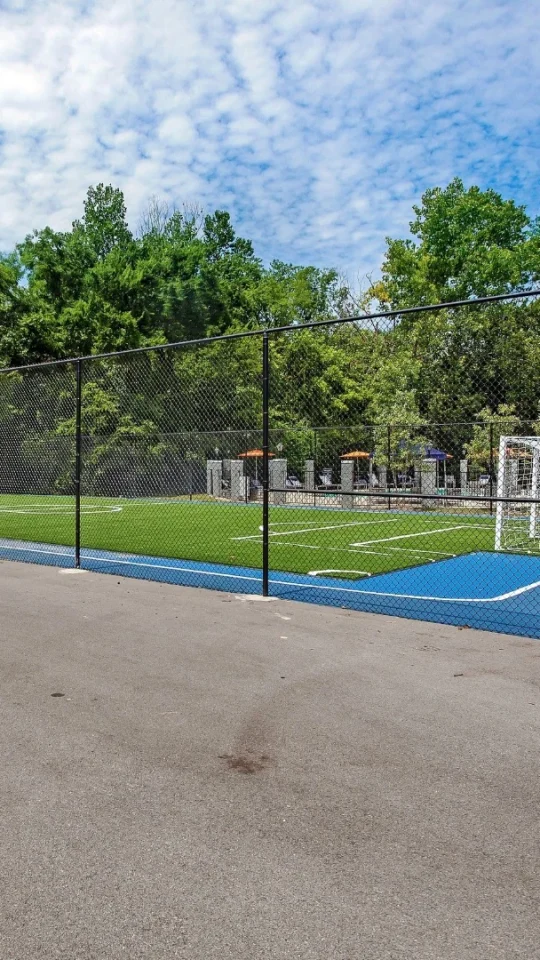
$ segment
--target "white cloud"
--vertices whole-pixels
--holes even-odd
[[[386,235],[406,235],[412,206],[423,190],[458,175],[483,187],[492,186],[538,212],[538,125],[535,96],[540,70],[536,54],[540,31],[540,14],[533,0],[444,0],[423,5],[414,0],[299,0],[100,0],[4,0],[0,5],[0,248],[8,248],[36,226],[66,227],[80,214],[87,185],[102,180],[123,187],[134,227],[149,195],[162,194],[172,203],[198,201],[210,209],[228,206],[239,231],[252,238],[261,257],[336,265],[352,274],[378,271]]]

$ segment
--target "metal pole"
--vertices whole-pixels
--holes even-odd
[[[490,514],[493,515],[493,492],[494,470],[494,455],[493,444],[494,440],[493,433],[493,423],[490,423],[489,439],[490,447]]]
[[[248,467],[248,460],[247,456],[244,460],[244,470],[245,502],[247,504],[249,499],[249,495],[250,479]],[[246,428],[245,435],[245,452],[247,453],[249,449],[249,436]]]
[[[387,429],[387,459],[388,463],[387,472],[387,487],[390,492],[390,473],[391,451],[391,426],[392,425],[388,424]],[[391,510],[391,498],[389,495],[388,500],[388,510]]]
[[[317,488],[317,464],[318,460],[317,439],[317,432],[315,428],[313,431],[313,463],[314,467],[313,472],[313,485],[314,489],[313,496],[313,506],[315,507],[317,504],[317,496],[316,492]]]
[[[262,535],[263,555],[262,559],[263,569],[263,576],[262,591],[264,597],[268,597],[269,593],[269,348],[268,331],[264,330],[263,335],[263,376],[262,380],[263,430],[263,475],[262,479],[263,489],[263,526]]]
[[[82,434],[81,430],[82,410],[82,360],[78,359],[76,363],[76,388],[75,441],[75,558],[75,568],[80,569],[81,525],[81,479],[82,457]]]

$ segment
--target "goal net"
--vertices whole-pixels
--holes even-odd
[[[512,436],[500,438],[498,464],[497,497],[507,499],[497,501],[495,544],[495,550],[525,552],[540,552],[540,503],[529,501],[538,501],[539,496],[540,462],[540,437],[529,437]]]

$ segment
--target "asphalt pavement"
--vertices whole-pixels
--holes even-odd
[[[540,957],[540,761],[540,641],[307,605],[255,599],[111,576],[0,562],[0,960],[173,960],[282,960],[508,960]]]

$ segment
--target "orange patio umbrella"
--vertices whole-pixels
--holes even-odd
[[[258,480],[258,459],[264,457],[264,451],[260,449],[254,449],[238,454],[239,458],[254,458],[256,462],[255,465],[255,479]],[[272,457],[276,455],[270,452],[269,451],[268,456]]]
[[[264,456],[264,451],[260,449],[254,449],[238,454],[239,458],[259,458]],[[270,452],[269,451],[268,456],[271,457],[276,455]]]
[[[371,453],[361,450],[355,450],[340,456],[340,459],[351,460],[371,459]]]

